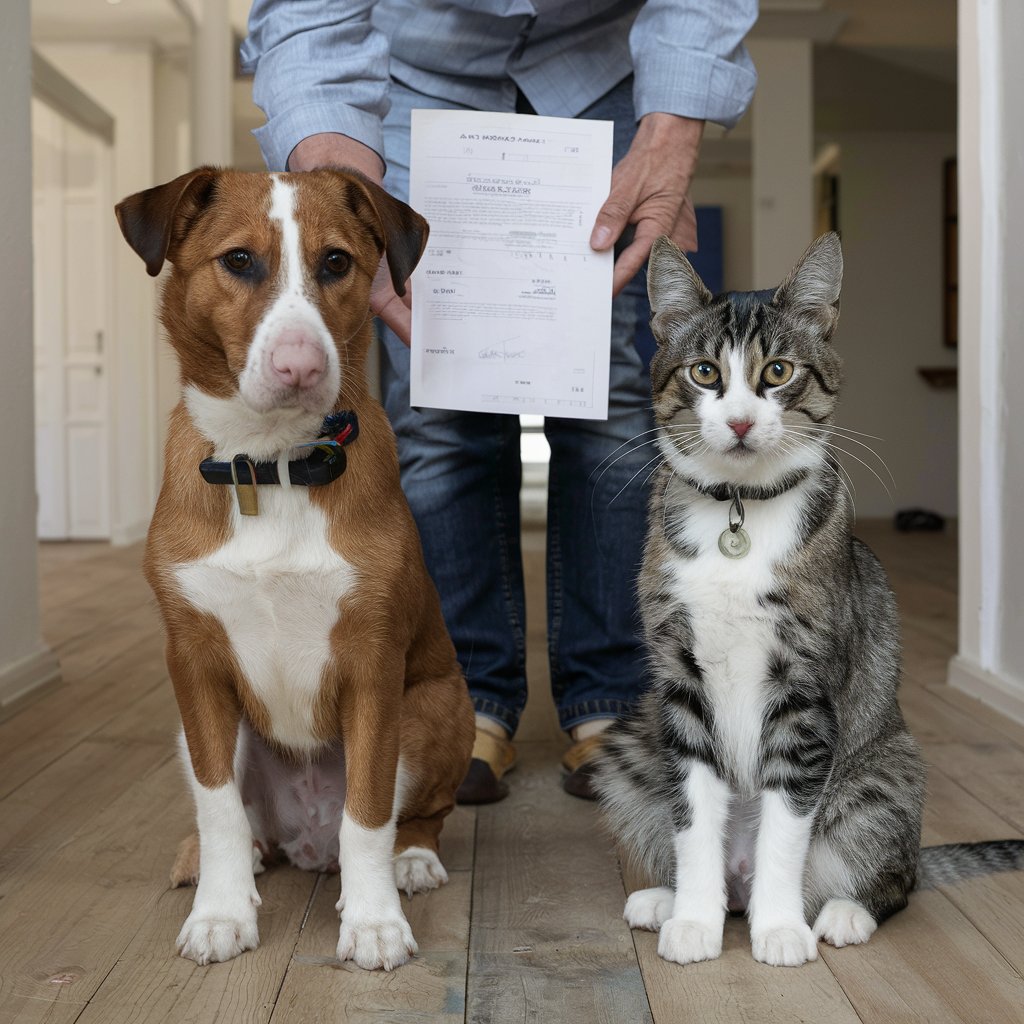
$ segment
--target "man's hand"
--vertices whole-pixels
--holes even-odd
[[[306,171],[322,167],[355,168],[376,184],[382,184],[384,168],[381,158],[374,150],[347,136],[336,133],[323,133],[305,138],[293,149],[288,161],[288,169],[292,171]],[[374,315],[380,317],[405,345],[409,346],[411,333],[411,292],[407,289],[404,297],[398,296],[394,289],[386,261],[382,259],[371,288],[370,307]]]
[[[612,294],[617,296],[648,258],[654,239],[665,233],[684,251],[696,250],[696,219],[688,191],[696,166],[705,121],[652,112],[641,119],[629,151],[613,170],[610,194],[597,216],[590,244],[597,252],[611,248],[628,224],[636,225],[633,241],[620,253],[615,263]]]

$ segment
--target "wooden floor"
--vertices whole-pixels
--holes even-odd
[[[545,690],[541,537],[527,535],[531,603],[530,660],[535,689],[519,739],[520,760],[507,802],[478,810],[458,808],[444,834],[442,853],[452,879],[446,888],[406,903],[421,954],[394,974],[368,973],[335,963],[337,880],[283,868],[261,876],[260,948],[227,964],[201,968],[174,955],[173,942],[191,902],[192,890],[168,891],[166,878],[176,843],[190,828],[191,810],[173,748],[176,714],[164,667],[158,621],[139,572],[140,548],[49,544],[41,552],[45,633],[61,657],[66,685],[0,724],[0,1022],[310,1024],[323,1021],[471,1022],[528,1021],[543,1024],[652,1021],[983,1022],[1024,1021],[1024,875],[1004,875],[913,896],[910,908],[885,925],[865,948],[822,949],[821,960],[797,969],[768,968],[751,960],[745,921],[729,920],[722,959],[684,968],[658,960],[655,935],[629,932],[621,918],[624,890],[615,857],[591,806],[561,792],[558,759],[563,746]],[[902,704],[932,766],[924,839],[929,843],[1021,835],[1024,828],[1024,729],[942,684],[956,635],[955,539],[949,536],[898,536],[881,524],[860,529],[889,566],[903,610],[906,665]]]

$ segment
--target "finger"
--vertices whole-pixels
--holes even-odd
[[[698,237],[696,215],[692,202],[688,196],[680,211],[675,224],[670,234],[672,241],[684,252],[690,253],[698,251]]]
[[[402,343],[408,347],[411,343],[411,308],[396,294],[392,294],[391,299],[384,306],[374,310],[375,314],[390,328]]]
[[[620,236],[636,207],[638,195],[635,186],[630,180],[624,185],[613,180],[612,187],[609,196],[597,214],[590,241],[590,247],[596,251],[603,251],[611,247]]]
[[[666,232],[658,220],[647,219],[637,224],[634,241],[621,252],[615,262],[613,277],[613,297],[619,294],[626,285],[642,267],[649,255],[655,239]]]

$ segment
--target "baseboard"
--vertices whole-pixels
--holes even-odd
[[[949,685],[978,699],[1018,722],[1024,724],[1024,685],[986,670],[980,666],[960,656],[954,656],[949,663],[947,680]]]
[[[126,526],[114,528],[111,533],[110,541],[113,546],[128,546],[140,542],[146,538],[149,526],[149,520],[142,520]]]
[[[22,709],[25,705],[58,687],[61,683],[61,673],[57,656],[48,646],[37,653],[19,661],[0,672],[0,720],[6,719]]]

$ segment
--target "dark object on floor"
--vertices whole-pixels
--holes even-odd
[[[895,527],[898,531],[905,532],[921,531],[928,532],[934,532],[943,530],[945,525],[945,519],[937,513],[924,509],[914,508],[897,511],[895,518]]]
[[[598,756],[602,747],[603,739],[600,733],[574,743],[565,753],[562,759],[562,765],[568,773],[563,779],[563,787],[566,792],[582,799],[595,800],[597,795],[592,786],[592,782]]]
[[[502,800],[508,795],[509,789],[508,784],[497,777],[487,761],[473,757],[466,775],[456,792],[456,802],[461,805],[473,804],[472,805],[493,803]]]

